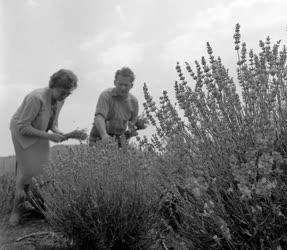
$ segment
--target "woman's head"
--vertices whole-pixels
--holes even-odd
[[[58,87],[66,89],[71,90],[75,89],[77,86],[78,79],[76,75],[70,70],[65,69],[61,69],[56,72],[50,77],[49,86],[49,88],[54,88]]]
[[[70,70],[64,69],[60,69],[60,70],[54,73],[50,78],[49,84],[49,88],[52,89],[53,97],[55,99],[58,101],[62,101],[63,100],[72,93],[72,92],[77,86],[78,79],[76,75]]]

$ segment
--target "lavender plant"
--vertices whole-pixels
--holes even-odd
[[[7,173],[1,176],[0,177],[0,224],[4,223],[7,219],[9,214],[11,211],[13,205],[14,193],[15,182],[15,178],[12,173]]]
[[[287,220],[286,194],[286,97],[287,78],[286,71],[286,46],[281,47],[280,40],[272,45],[269,37],[259,43],[260,50],[257,55],[252,49],[248,52],[246,43],[240,41],[240,27],[238,23],[235,28],[234,40],[237,57],[237,84],[224,66],[220,57],[215,57],[209,43],[207,43],[208,60],[203,56],[200,61],[195,61],[196,70],[193,70],[189,63],[185,62],[186,73],[178,62],[176,68],[179,79],[174,86],[177,105],[172,105],[166,91],[164,91],[158,108],[149,92],[147,85],[144,85],[145,102],[144,107],[148,118],[156,130],[150,143],[162,155],[167,176],[173,179],[175,189],[171,190],[177,198],[175,204],[177,208],[176,213],[180,218],[176,227],[177,232],[188,240],[190,246],[199,249],[232,249],[240,247],[244,249],[257,249],[287,246],[286,224]],[[186,72],[195,81],[194,85],[187,83]],[[142,148],[148,143],[146,139],[141,143]]]
[[[155,243],[157,236],[157,222],[159,218],[157,214],[159,199],[159,193],[156,187],[156,172],[152,165],[152,157],[147,157],[145,153],[133,149],[124,148],[118,149],[116,143],[108,146],[103,145],[99,142],[93,148],[83,144],[63,149],[59,154],[55,154],[54,158],[46,172],[45,180],[49,180],[40,189],[45,201],[46,211],[43,212],[55,230],[62,232],[65,236],[73,241],[73,246],[82,249],[150,249],[151,245]]]

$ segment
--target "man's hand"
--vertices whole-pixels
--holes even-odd
[[[130,139],[130,138],[138,135],[138,133],[134,128],[133,130],[129,130],[125,131],[124,135],[127,140]]]
[[[101,140],[104,144],[108,144],[114,142],[114,139],[109,135],[107,134],[103,136]]]
[[[91,147],[95,146],[96,145],[96,141],[92,140],[89,140],[89,144],[87,144]]]

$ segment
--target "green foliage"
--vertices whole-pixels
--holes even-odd
[[[196,249],[232,249],[240,246],[244,249],[256,249],[280,247],[285,248],[287,244],[286,226],[287,222],[286,190],[287,186],[286,177],[286,145],[286,111],[287,92],[286,47],[280,48],[280,40],[272,45],[269,37],[263,42],[259,42],[260,50],[258,54],[251,50],[247,52],[246,44],[240,41],[239,25],[237,23],[234,36],[238,60],[237,69],[238,84],[229,76],[229,72],[223,65],[220,57],[215,58],[211,46],[207,43],[208,61],[203,56],[200,63],[195,60],[195,72],[187,61],[185,65],[186,71],[195,82],[194,86],[188,83],[181,66],[178,62],[176,68],[179,78],[174,87],[177,102],[174,106],[165,90],[158,108],[149,92],[147,85],[143,87],[146,101],[144,105],[147,116],[156,129],[150,143],[146,139],[142,140],[141,147],[152,148],[161,154],[169,176],[176,188],[170,190],[175,196],[173,203],[176,207],[173,212],[177,217],[177,225],[172,227]],[[240,85],[240,92],[235,89]],[[184,113],[183,117],[178,114]]]
[[[118,149],[117,145],[103,145],[99,142],[93,148],[86,145],[72,146],[54,157],[47,172],[46,181],[42,183],[38,180],[47,209],[44,213],[55,230],[62,232],[73,241],[75,246],[81,249],[149,249],[157,236],[156,229],[159,218],[157,214],[159,201],[159,193],[157,189],[157,175],[155,169],[151,167],[153,159],[151,153],[148,158],[146,154],[132,148],[124,148]]]

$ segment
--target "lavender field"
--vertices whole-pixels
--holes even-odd
[[[235,49],[237,79],[231,77],[221,58],[214,54],[211,44],[207,43],[207,55],[192,63],[186,62],[182,63],[178,62],[175,69],[179,77],[174,85],[175,103],[171,100],[170,93],[164,90],[158,101],[154,99],[147,83],[143,89],[145,100],[143,105],[147,119],[156,132],[149,138],[139,136],[137,145],[128,145],[118,149],[116,144],[104,145],[99,142],[95,147],[89,147],[86,143],[59,148],[52,155],[50,164],[45,175],[38,178],[36,184],[44,198],[47,210],[43,212],[53,230],[64,235],[68,246],[77,249],[277,249],[287,249],[287,105],[287,47],[279,41],[273,42],[270,37],[259,41],[259,48],[255,50],[248,48],[246,43],[241,41],[240,26],[236,24],[233,45]],[[1,215],[6,216],[10,210],[14,181],[12,177],[1,178],[0,193]]]

